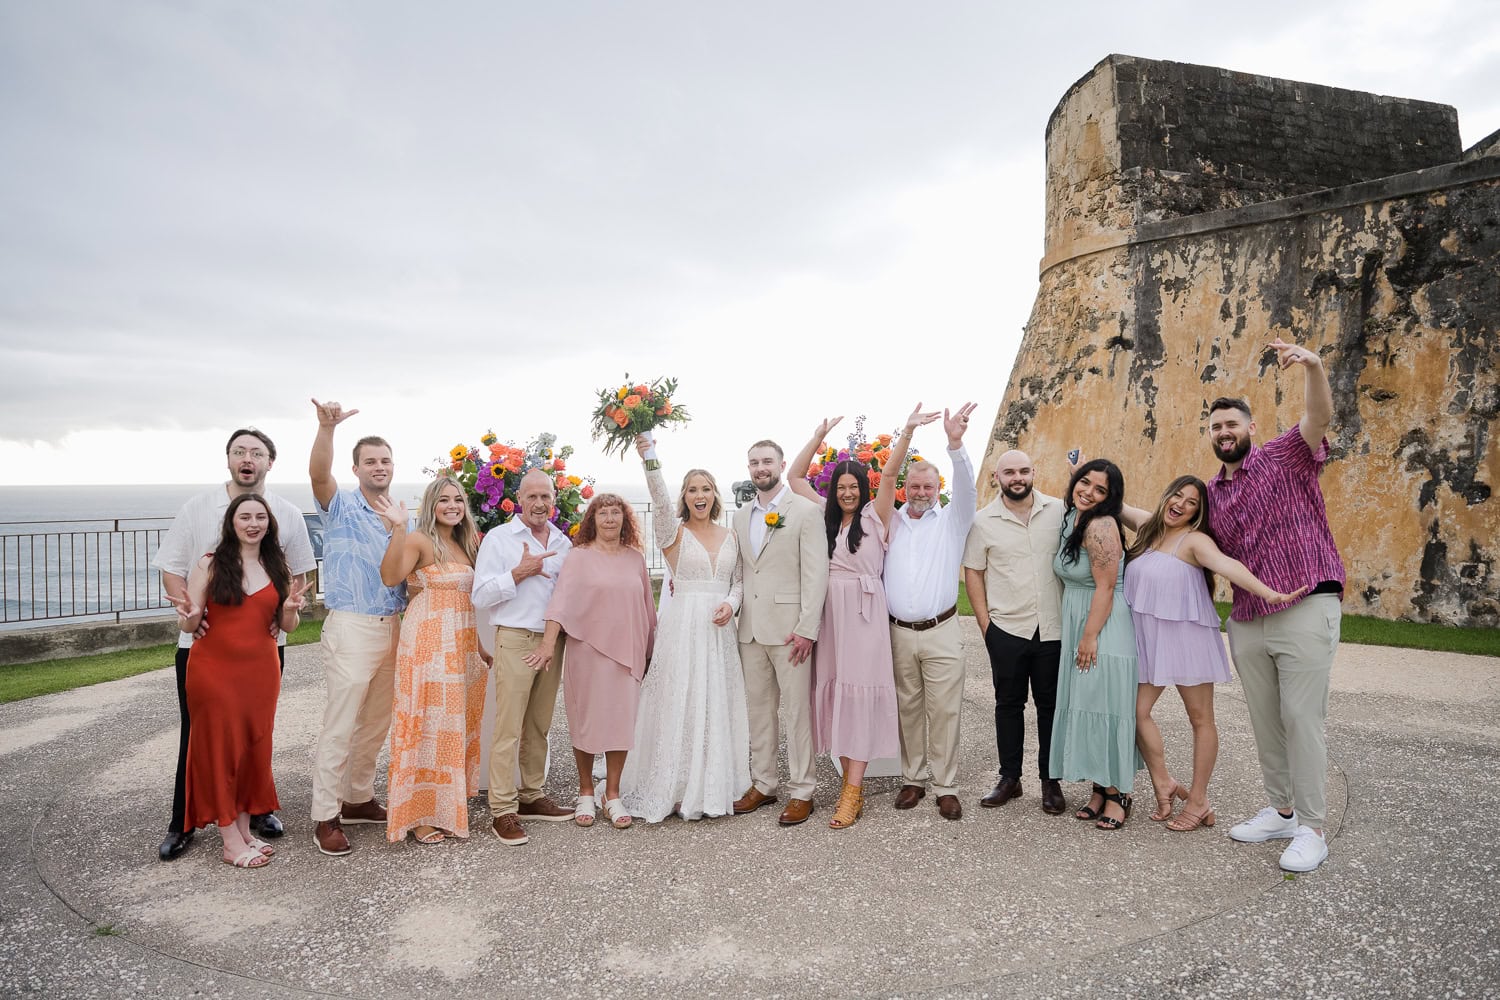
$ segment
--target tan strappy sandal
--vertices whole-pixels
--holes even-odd
[[[854,825],[862,814],[864,802],[862,786],[851,785],[846,782],[843,786],[834,815],[828,824],[831,829],[843,829]]]

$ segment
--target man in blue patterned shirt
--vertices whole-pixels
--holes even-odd
[[[334,429],[359,411],[314,400],[319,425],[308,463],[312,489],[324,524],[324,559],[322,577],[328,614],[321,637],[327,695],[324,716],[315,755],[311,810],[316,845],[324,855],[345,855],[352,849],[342,824],[385,824],[387,811],[374,797],[375,762],[387,735],[392,714],[394,674],[399,636],[399,614],[406,606],[405,584],[387,588],[381,580],[380,565],[391,535],[384,520],[372,510],[370,499],[387,496],[394,472],[391,448],[382,437],[362,437],[353,448],[353,471],[359,488],[339,490],[332,474]]]

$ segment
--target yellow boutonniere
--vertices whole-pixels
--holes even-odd
[[[764,517],[764,521],[768,528],[773,530],[782,528],[784,525],[784,518],[780,513],[772,511],[767,513]]]

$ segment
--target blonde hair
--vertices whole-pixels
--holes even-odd
[[[476,557],[479,543],[478,530],[463,487],[454,477],[440,475],[427,486],[421,498],[417,522],[417,530],[432,542],[435,562],[443,563],[449,543],[456,543],[472,565]],[[463,519],[451,529],[438,524],[435,511],[436,503],[444,487],[450,485],[457,489],[463,502]]]
[[[684,475],[679,495],[679,501],[677,509],[677,515],[680,520],[685,523],[691,518],[686,497],[686,493],[690,480],[695,476],[701,476],[706,479],[714,495],[713,503],[710,509],[710,520],[717,522],[722,515],[723,507],[718,486],[713,475],[705,469],[696,469],[691,469]]]
[[[909,482],[911,476],[918,472],[928,471],[932,472],[940,487],[942,478],[938,467],[933,463],[924,459],[919,459],[911,462],[908,466],[905,473],[906,478]]]

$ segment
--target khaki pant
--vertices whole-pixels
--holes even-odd
[[[1310,596],[1291,608],[1248,622],[1229,622],[1229,646],[1245,695],[1269,804],[1278,808],[1294,807],[1303,825],[1321,830],[1326,818],[1326,782],[1327,760],[1325,730],[1332,660],[1339,641],[1341,613],[1339,596],[1330,593]]]
[[[790,660],[791,644],[773,646],[743,641],[739,646],[744,679],[750,735],[752,784],[765,795],[776,795],[779,783],[777,760],[778,732],[778,705],[785,710],[787,725],[788,793],[790,798],[811,800],[815,787],[814,757],[810,715],[812,659],[793,666]]]
[[[956,616],[931,629],[918,631],[891,624],[890,629],[899,719],[902,775],[906,784],[919,784],[924,770],[929,768],[935,795],[957,795],[958,754],[964,678],[959,625]]]
[[[488,800],[493,817],[518,812],[518,802],[529,803],[543,797],[542,785],[545,774],[549,730],[562,677],[564,640],[559,636],[549,669],[535,672],[522,658],[540,646],[542,633],[500,626],[495,629],[494,656],[495,714],[488,773]],[[515,778],[518,761],[521,778],[519,790]]]
[[[400,631],[398,615],[377,616],[334,610],[328,613],[321,635],[326,691],[325,711],[315,753],[310,816],[315,823],[330,820],[339,815],[342,803],[365,803],[374,798],[375,762],[385,741],[392,717],[395,667]]]

